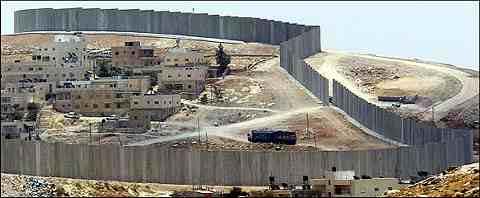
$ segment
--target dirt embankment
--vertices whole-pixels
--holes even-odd
[[[472,164],[466,165],[455,168],[455,167],[447,169],[438,175],[432,176],[418,183],[403,189],[391,191],[387,193],[388,197],[454,197],[480,197],[480,189],[479,185],[480,179],[479,163],[474,163]]]
[[[417,95],[420,97],[414,105],[403,105],[399,108],[392,110],[404,117],[414,117],[420,120],[427,121],[434,119],[437,124],[442,125],[441,119],[445,117],[448,119],[448,113],[457,111],[456,109],[463,108],[464,104],[478,110],[478,103],[474,104],[472,100],[479,92],[479,85],[478,71],[458,68],[450,65],[428,62],[416,59],[411,60],[379,56],[368,54],[361,54],[341,52],[328,50],[305,59],[305,60],[323,75],[330,79],[335,79],[345,86],[355,94],[372,103],[380,106],[391,105],[378,101],[377,96],[381,95],[392,96]],[[435,114],[430,113],[433,105],[435,109]]]
[[[399,96],[408,95],[406,96],[417,95],[426,97],[430,100],[430,104],[450,98],[458,94],[461,89],[461,84],[459,80],[450,75],[427,69],[401,63],[390,61],[378,60],[359,57],[341,57],[338,62],[337,71],[353,82],[365,92],[379,96]]]
[[[103,181],[76,179],[53,177],[48,177],[30,176],[7,174],[1,173],[1,197],[78,197],[170,197],[178,195],[182,197],[203,196],[198,190],[193,190],[191,185],[178,185],[147,183],[138,183],[111,181]],[[203,186],[202,190],[207,190],[213,193],[216,198],[224,193],[228,193],[234,188],[231,186]],[[266,188],[261,186],[242,186],[242,191],[247,192],[258,190],[262,190]]]

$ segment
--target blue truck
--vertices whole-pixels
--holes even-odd
[[[248,141],[255,143],[269,143],[280,144],[295,145],[297,140],[295,131],[293,132],[282,130],[252,130],[250,134],[248,134]]]

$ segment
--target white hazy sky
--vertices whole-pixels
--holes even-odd
[[[191,12],[193,8],[197,12],[224,15],[245,16],[271,19],[310,25],[320,25],[322,29],[322,48],[331,49],[378,54],[406,58],[419,58],[457,65],[463,67],[479,70],[479,1],[463,2],[340,2],[255,2],[251,1],[243,2],[226,2],[222,1],[208,2],[172,2],[80,1],[71,2],[65,1],[41,1],[29,2],[1,1],[1,35],[13,33],[14,10],[38,8],[67,8],[74,7],[97,8],[146,9]]]

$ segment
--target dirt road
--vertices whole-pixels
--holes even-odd
[[[453,109],[457,106],[474,97],[479,94],[479,78],[472,77],[467,73],[459,70],[432,64],[421,63],[413,61],[404,60],[396,59],[389,59],[381,57],[369,55],[358,54],[354,54],[355,56],[369,58],[373,59],[394,61],[426,68],[429,69],[433,69],[443,73],[451,75],[458,79],[461,82],[462,86],[460,93],[438,104],[434,104],[435,114],[435,121],[439,120],[448,114],[449,111]],[[424,119],[431,120],[431,114],[425,114]],[[429,107],[425,109],[432,109]]]
[[[313,108],[309,107],[280,113],[270,116],[259,118],[237,123],[215,127],[208,126],[200,129],[201,134],[207,131],[209,135],[223,137],[243,142],[248,142],[245,137],[239,135],[242,131],[246,131],[250,129],[256,128],[260,128],[265,126],[272,122],[274,122],[309,112],[315,111],[316,109],[325,108],[321,106]],[[126,146],[136,146],[153,144],[157,143],[164,142],[198,136],[198,131],[194,132],[190,132],[172,136],[158,138],[130,144]]]
[[[270,109],[264,108],[259,108],[241,107],[224,107],[218,106],[204,105],[191,102],[192,101],[182,99],[182,103],[190,106],[201,107],[207,109],[212,109],[229,110],[244,110],[255,111],[272,112],[277,112],[275,111]]]
[[[452,76],[460,81],[462,86],[458,94],[448,99],[433,105],[435,110],[435,120],[437,121],[448,114],[448,112],[457,106],[474,97],[479,93],[479,77],[473,77],[469,74],[461,70],[434,64],[425,63],[393,58],[388,58],[371,55],[342,52],[331,50],[325,50],[324,53],[317,54],[307,59],[307,62],[311,63],[317,71],[330,80],[330,85],[333,78],[348,88],[350,91],[371,103],[381,106],[383,104],[377,101],[375,95],[365,93],[350,80],[346,78],[335,69],[338,64],[338,61],[343,57],[351,56],[377,60],[401,63],[408,65],[421,67],[423,69],[435,70],[450,76]],[[427,120],[431,120],[431,112],[426,112],[423,119]],[[419,107],[418,112],[423,112],[431,109],[431,106],[423,108]],[[333,95],[331,88],[329,95]]]

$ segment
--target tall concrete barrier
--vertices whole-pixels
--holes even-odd
[[[275,176],[277,181],[298,184],[302,184],[302,176],[308,176],[312,178],[321,178],[325,171],[335,167],[339,170],[355,170],[356,175],[368,175],[374,177],[403,177],[416,176],[418,171],[426,171],[434,174],[440,172],[449,166],[462,164],[465,159],[462,154],[463,146],[455,146],[454,142],[458,143],[464,140],[456,138],[446,142],[387,149],[352,151],[283,152],[225,151],[212,151],[163,149],[152,146],[138,147],[121,147],[117,145],[95,145],[29,142],[14,140],[1,140],[1,172],[5,173],[101,180],[115,180],[135,182],[148,182],[178,184],[240,185],[268,185],[268,176]]]
[[[445,143],[447,148],[455,148],[451,151],[456,151],[461,153],[448,153],[447,158],[459,163],[468,163],[472,162],[473,142],[472,132],[468,130],[444,128],[438,128],[422,123],[418,123],[412,119],[402,118],[398,115],[376,106],[357,96],[347,89],[337,81],[333,80],[333,96],[336,106],[368,128],[390,139],[410,145],[423,145],[435,143]],[[432,155],[436,152],[434,149]]]
[[[437,173],[449,166],[470,163],[472,150],[472,134],[468,130],[440,129],[418,123],[410,119],[403,119],[363,100],[334,80],[332,88],[335,105],[368,128],[388,138],[404,143],[410,146],[391,149],[356,151],[290,152],[264,152],[167,150],[150,147],[130,147],[55,144],[2,141],[2,172],[51,176],[59,176],[88,179],[118,179],[124,181],[188,184],[261,185],[268,185],[268,176],[275,176],[281,181],[300,184],[302,175],[307,175],[313,178],[322,176],[324,170],[328,170],[334,166],[341,170],[355,170],[357,174],[366,174],[374,177],[383,176],[407,177],[416,175],[418,171]],[[68,8],[70,9],[43,9],[21,10],[15,12],[15,33],[38,31],[101,31],[142,32],[164,34],[175,34],[257,42],[280,45],[280,66],[284,69],[307,89],[326,104],[329,103],[328,80],[317,72],[304,59],[321,51],[320,26],[308,26],[264,19],[161,11]]]

